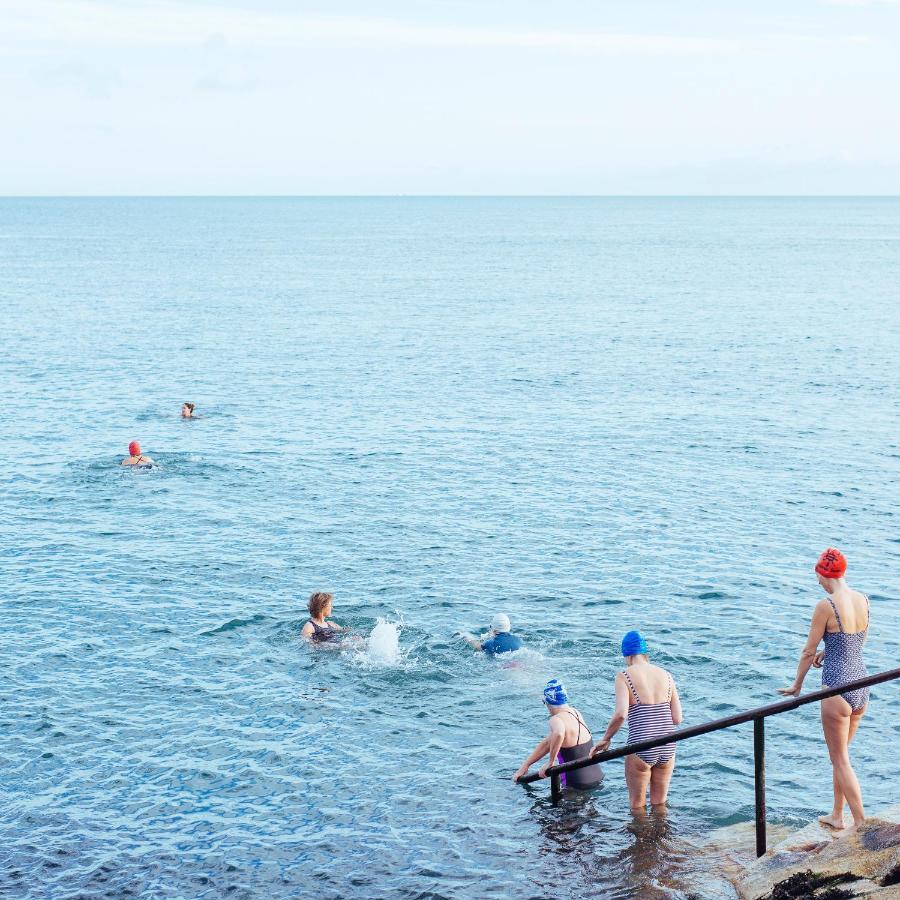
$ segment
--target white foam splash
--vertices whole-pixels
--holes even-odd
[[[384,666],[395,666],[401,661],[399,643],[400,628],[399,624],[379,618],[368,637],[366,656],[369,663]]]

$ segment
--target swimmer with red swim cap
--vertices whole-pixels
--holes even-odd
[[[852,683],[866,677],[867,671],[863,659],[863,649],[869,630],[869,597],[849,587],[846,580],[847,560],[839,549],[829,547],[819,557],[814,568],[819,584],[827,595],[815,605],[806,645],[801,653],[796,676],[792,686],[778,690],[785,696],[798,696],[810,666],[822,669],[822,689],[837,688],[847,685],[848,689],[838,695],[825,698],[820,703],[822,727],[833,769],[833,807],[830,813],[819,817],[820,824],[836,830],[845,828],[844,807],[849,806],[855,827],[863,822],[865,815],[860,786],[850,761],[849,746],[866,711],[869,698],[869,687],[849,687]],[[824,641],[824,652],[817,649]]]
[[[154,464],[154,460],[148,456],[142,454],[140,443],[134,439],[128,446],[129,456],[121,461],[121,465],[130,466],[150,466]]]

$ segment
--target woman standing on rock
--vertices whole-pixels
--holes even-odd
[[[862,649],[866,639],[869,622],[869,598],[851,589],[845,581],[846,559],[839,550],[830,547],[820,557],[815,567],[819,583],[829,595],[816,604],[806,645],[802,651],[795,681],[790,688],[780,689],[779,693],[790,696],[798,696],[810,666],[822,666],[822,688],[838,687],[866,676],[867,672],[862,659]],[[821,824],[837,829],[844,828],[843,810],[845,802],[849,805],[855,826],[861,824],[865,817],[859,783],[850,761],[849,745],[865,712],[869,697],[869,688],[862,688],[824,699],[820,704],[822,726],[833,769],[834,806],[831,814],[819,817]],[[818,644],[824,639],[825,653],[817,653]]]

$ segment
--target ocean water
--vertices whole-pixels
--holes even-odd
[[[749,725],[680,744],[668,818],[634,822],[628,811],[620,761],[608,764],[604,788],[551,806],[546,782],[525,790],[509,778],[547,727],[539,691],[546,677],[560,677],[596,734],[611,714],[620,635],[637,626],[678,681],[689,725],[774,700],[791,678],[819,590],[811,566],[824,546],[838,544],[850,559],[849,581],[872,596],[869,671],[898,665],[900,528],[900,199],[413,199],[53,199],[0,201],[0,548],[3,624],[0,634],[0,894],[18,897],[643,897],[730,896],[712,861],[691,849],[711,830],[753,818],[752,735]],[[796,826],[830,807],[831,776],[815,707],[768,721],[768,819]],[[900,801],[900,760],[887,750],[900,739],[900,689],[878,687],[852,750],[869,811]],[[494,611],[506,611],[529,648],[514,668],[474,655],[453,637],[457,629],[484,631]],[[298,638],[311,590],[335,592],[334,618],[358,635],[344,650],[311,649]],[[380,619],[399,627],[399,651],[373,653],[363,641]],[[133,438],[159,465],[144,473],[117,466]],[[197,403],[196,421],[179,420],[183,400]]]

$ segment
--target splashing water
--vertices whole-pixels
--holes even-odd
[[[366,654],[368,661],[374,664],[386,666],[396,666],[400,661],[400,653],[399,642],[400,626],[396,623],[379,618],[369,636]]]

